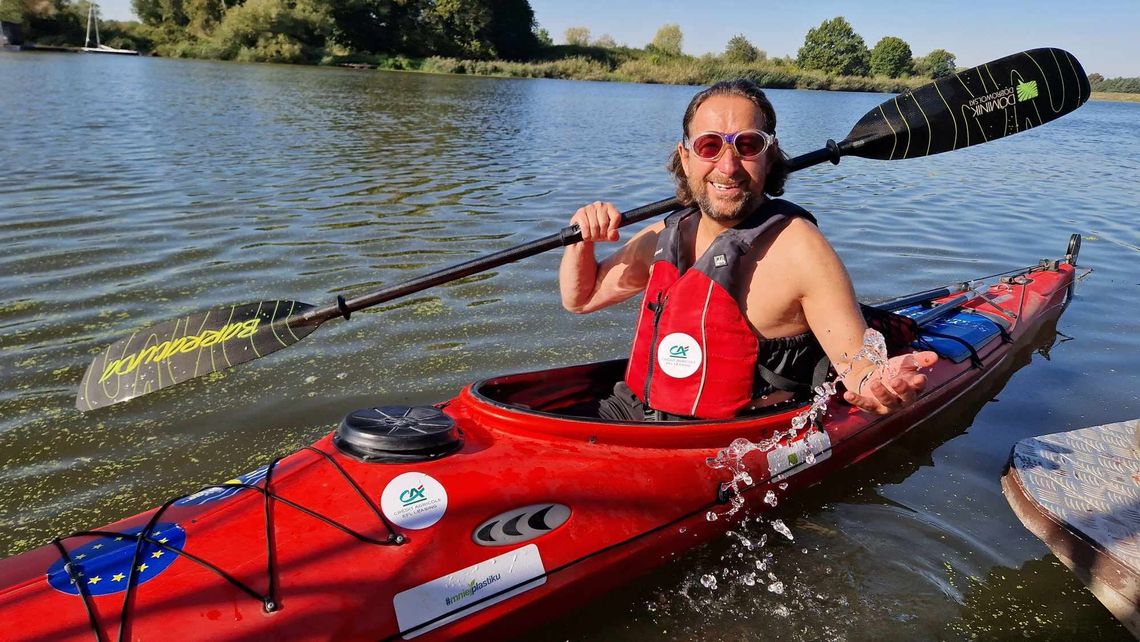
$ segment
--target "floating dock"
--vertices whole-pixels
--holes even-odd
[[[1140,448],[1140,419],[1021,440],[1014,446],[1002,482],[1003,493],[1022,523],[1048,546],[1053,552],[1136,637],[1140,638]]]

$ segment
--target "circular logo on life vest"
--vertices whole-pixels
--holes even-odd
[[[430,527],[441,519],[446,511],[448,499],[443,485],[431,476],[417,472],[408,472],[393,478],[387,485],[381,495],[381,510],[396,526],[416,530]]]
[[[680,379],[688,377],[698,370],[702,362],[702,351],[696,340],[688,334],[682,333],[673,333],[668,335],[660,342],[657,354],[657,362],[662,371],[669,376]]]

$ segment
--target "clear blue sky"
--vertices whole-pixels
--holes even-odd
[[[1075,55],[1089,73],[1097,72],[1107,77],[1123,76],[1140,77],[1140,0],[1089,0],[1078,4],[1068,0],[952,0],[944,3],[927,0],[722,0],[715,2],[696,0],[530,0],[540,26],[547,29],[556,42],[562,42],[565,29],[576,25],[589,28],[593,38],[609,33],[619,44],[641,47],[651,41],[657,29],[668,22],[680,25],[684,36],[683,50],[691,55],[722,51],[728,39],[739,32],[771,56],[795,55],[808,29],[831,17],[843,15],[871,48],[882,36],[895,35],[907,41],[917,56],[939,47],[955,53],[959,66],[970,67],[1025,49],[1044,46],[1062,47]],[[100,0],[104,19],[132,19],[130,0]]]

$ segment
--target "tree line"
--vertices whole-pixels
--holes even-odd
[[[164,55],[281,62],[319,62],[330,56],[358,54],[397,55],[413,57],[448,56],[476,59],[527,60],[539,51],[534,14],[528,0],[132,0],[132,6],[140,22],[100,22],[101,29],[108,34],[107,43]],[[22,25],[26,41],[55,45],[76,44],[82,41],[89,0],[0,0],[0,16]]]
[[[574,26],[564,32],[564,44],[555,44],[549,33],[538,25],[528,0],[131,0],[140,22],[100,21],[104,44],[164,55],[256,61],[339,64],[356,63],[384,68],[459,73],[692,84],[706,84],[731,76],[747,76],[768,87],[901,91],[932,78],[948,77],[956,71],[956,55],[942,48],[917,57],[902,37],[885,36],[870,48],[844,17],[834,17],[809,30],[795,56],[770,57],[741,33],[730,38],[722,52],[693,56],[684,53],[684,35],[678,24],[664,24],[645,47],[620,46],[609,33],[593,38],[588,27]],[[76,45],[83,42],[89,0],[0,0],[0,20],[21,23],[26,41],[52,45]],[[1094,92],[1140,92],[1140,78],[1106,78],[1094,73],[1089,76]]]

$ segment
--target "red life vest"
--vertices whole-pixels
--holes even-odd
[[[722,232],[690,269],[684,269],[680,222],[698,212],[694,207],[673,213],[665,220],[665,228],[660,234],[626,372],[626,383],[648,408],[676,415],[713,419],[733,417],[752,400],[760,343],[733,294],[738,262],[761,236],[796,216],[815,220],[807,211],[785,200],[767,200],[756,212],[738,226]]]

